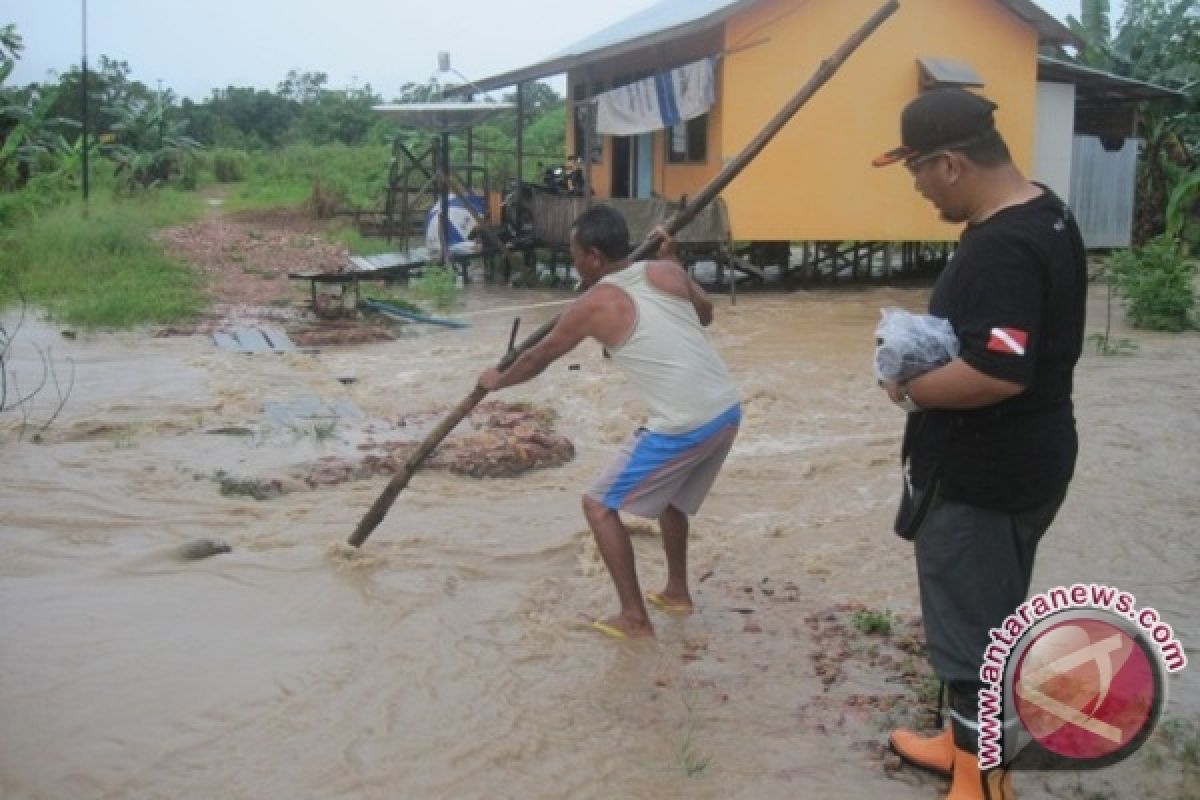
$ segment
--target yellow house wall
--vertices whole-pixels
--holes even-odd
[[[901,165],[878,169],[869,164],[874,156],[899,144],[899,115],[904,105],[918,93],[918,56],[954,58],[970,64],[986,82],[982,92],[998,104],[997,121],[1018,165],[1027,172],[1032,163],[1035,130],[1037,33],[994,0],[904,0],[901,7],[850,59],[723,194],[729,208],[735,238],[742,240],[940,240],[957,238],[959,228],[939,222],[936,210],[914,191],[911,177]],[[875,0],[763,0],[726,24],[726,51],[768,36],[768,41],[724,58],[720,141],[725,160],[735,156],[847,36],[859,27],[881,4]]]

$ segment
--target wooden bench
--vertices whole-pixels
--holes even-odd
[[[363,281],[383,281],[406,280],[413,271],[418,271],[426,265],[427,261],[409,258],[406,254],[397,252],[380,254],[369,256],[351,256],[347,268],[334,272],[307,272],[289,273],[288,278],[294,280],[307,280],[310,285],[310,301],[315,312],[317,308],[317,284],[340,286],[344,306],[347,290],[352,292],[355,308],[360,303],[359,283]]]

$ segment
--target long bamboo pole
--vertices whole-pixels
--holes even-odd
[[[676,234],[689,223],[754,159],[812,96],[829,80],[856,49],[899,8],[899,0],[888,0],[828,58],[823,61],[815,72],[793,97],[764,127],[757,136],[682,208],[675,212],[663,226],[669,235]],[[347,542],[358,548],[381,522],[400,492],[405,488],[420,465],[451,431],[487,395],[488,391],[476,386],[420,444],[363,517]],[[496,367],[503,372],[523,353],[533,347],[547,335],[557,322],[557,316],[529,336],[516,348],[509,351]],[[651,236],[641,243],[627,259],[632,263],[656,251],[660,244],[658,236]]]

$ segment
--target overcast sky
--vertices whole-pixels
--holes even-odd
[[[232,85],[274,89],[290,69],[327,73],[331,89],[369,84],[388,101],[404,82],[426,83],[436,71],[438,51],[451,52],[452,66],[472,80],[530,64],[593,32],[658,2],[654,0],[462,0],[453,3],[424,0],[61,0],[1,0],[0,25],[14,22],[26,45],[10,84],[48,80],[50,71],[64,71],[80,63],[83,39],[83,5],[87,7],[87,49],[90,66],[102,55],[129,63],[133,78],[155,88],[159,80],[179,95],[202,99],[213,89]],[[1040,0],[1040,6],[1060,19],[1079,12],[1080,0]]]

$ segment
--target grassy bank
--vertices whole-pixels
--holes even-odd
[[[80,201],[74,199],[38,214],[0,234],[0,308],[19,304],[22,294],[29,305],[43,308],[61,322],[86,328],[126,328],[142,324],[166,324],[186,321],[205,306],[200,279],[185,266],[169,257],[151,234],[158,228],[187,221],[203,213],[203,203],[195,194],[165,190],[143,193],[133,197],[92,196],[86,218]]]
[[[281,207],[299,207],[311,201],[315,184],[319,183],[326,199],[337,207],[378,208],[382,207],[391,154],[387,145],[351,147],[335,144],[316,146],[299,143],[275,150],[243,153],[227,178],[237,175],[240,179],[232,185],[232,191],[226,201],[226,208],[232,211]],[[224,153],[213,153],[213,161],[223,158]],[[214,162],[214,178],[219,173]]]
[[[24,302],[47,311],[62,323],[84,328],[115,329],[145,324],[183,323],[205,307],[202,279],[170,256],[154,237],[154,231],[201,217],[206,207],[198,193],[170,188],[130,191],[104,166],[93,170],[92,195],[86,217],[76,189],[67,181],[36,181],[22,191],[0,193],[0,310]],[[373,208],[382,206],[390,159],[390,146],[295,145],[268,152],[220,150],[198,153],[198,187],[220,183],[225,189],[225,212],[281,208],[304,209],[315,214],[318,201],[326,212],[347,207]],[[362,256],[394,248],[381,240],[362,237],[352,227],[334,225],[325,235]]]

